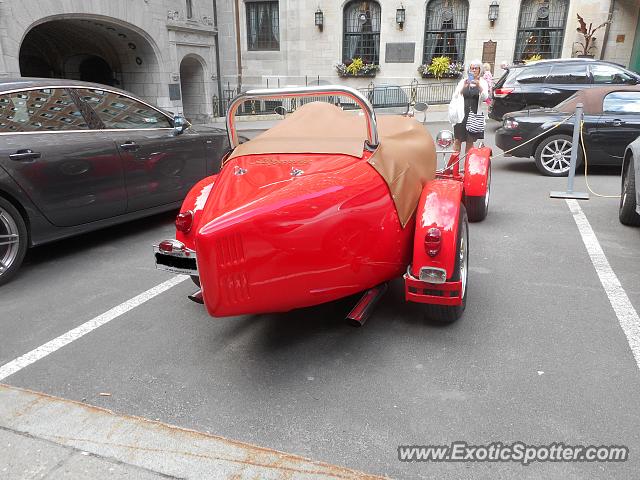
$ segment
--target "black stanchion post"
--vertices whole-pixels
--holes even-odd
[[[559,191],[550,191],[550,198],[564,198],[588,200],[589,198],[589,194],[585,192],[573,192],[574,185],[575,173],[577,162],[578,152],[581,147],[580,144],[580,131],[583,118],[583,103],[577,103],[574,118],[574,125],[572,143],[570,162],[570,166],[568,178],[567,189],[565,192]]]

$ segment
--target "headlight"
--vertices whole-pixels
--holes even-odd
[[[503,123],[503,127],[508,130],[514,130],[518,128],[519,127],[519,123],[515,120],[511,118],[506,118]]]
[[[441,130],[436,137],[436,142],[439,147],[445,149],[451,146],[454,140],[454,136],[452,132],[448,130]]]

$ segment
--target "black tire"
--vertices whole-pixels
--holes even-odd
[[[0,285],[8,282],[18,271],[26,253],[28,245],[28,232],[23,218],[16,208],[8,201],[0,196]]]
[[[546,176],[559,177],[564,177],[568,176],[570,167],[570,159],[572,143],[572,137],[565,134],[557,134],[543,139],[536,149],[535,154],[535,162],[536,166],[541,173]],[[582,148],[579,147],[576,165],[576,173],[583,162]]]
[[[462,303],[458,306],[448,306],[442,305],[424,304],[424,312],[426,320],[438,323],[453,323],[461,317],[465,309],[468,289],[468,220],[465,206],[461,205],[460,210],[459,223],[457,235],[458,241],[458,246],[456,252],[456,259],[453,272],[448,281],[457,281],[462,279],[463,287]]]
[[[487,178],[487,188],[484,196],[465,196],[465,205],[469,222],[479,222],[485,219],[488,213],[490,196],[491,174],[491,164],[489,167]]]
[[[619,219],[622,224],[632,226],[640,226],[640,215],[637,213],[636,190],[634,164],[634,159],[632,155],[622,173],[621,184],[621,193],[619,211]]]

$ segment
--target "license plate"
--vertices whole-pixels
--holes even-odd
[[[179,254],[169,254],[155,250],[155,254],[156,268],[178,274],[196,275],[197,277],[198,273],[196,258],[193,256],[187,256]]]

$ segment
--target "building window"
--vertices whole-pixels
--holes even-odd
[[[187,19],[192,19],[193,17],[193,7],[192,0],[186,0],[186,15]]]
[[[430,64],[433,58],[443,56],[448,57],[451,63],[458,62],[464,62],[464,58],[469,10],[469,3],[465,0],[430,0],[426,8],[425,37],[423,55],[423,63]]]
[[[248,50],[279,50],[279,6],[277,1],[263,1],[259,2],[246,2],[247,26],[247,36]]]
[[[514,57],[514,62],[521,62],[537,55],[544,59],[557,58],[561,57],[563,41],[569,4],[569,0],[522,0]]]
[[[348,65],[355,58],[360,58],[364,63],[379,64],[381,10],[378,2],[357,0],[349,2],[344,6],[343,45],[343,62]]]

